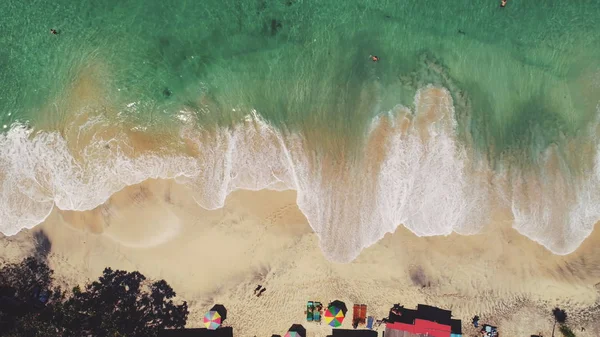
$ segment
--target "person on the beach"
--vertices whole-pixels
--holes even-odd
[[[51,34],[56,35],[58,35],[58,31],[54,29],[50,29]]]
[[[260,297],[265,290],[266,292],[266,288],[262,288],[257,295],[257,297]]]
[[[501,8],[504,8],[506,6],[507,2],[507,0],[501,0]]]
[[[373,62],[377,62],[379,61],[379,57],[375,55],[371,55],[369,56],[370,58]]]
[[[259,285],[255,288],[254,292],[255,296],[257,293],[262,287],[263,286]]]

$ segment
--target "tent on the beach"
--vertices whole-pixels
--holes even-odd
[[[420,336],[424,335],[438,337],[458,337],[462,336],[461,320],[452,319],[451,311],[431,306],[419,304],[417,310],[407,309],[397,303],[390,311],[386,326],[386,336],[393,337],[407,337]]]

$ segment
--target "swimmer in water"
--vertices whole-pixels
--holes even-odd
[[[58,31],[54,29],[50,29],[50,33],[54,35],[58,35]]]
[[[501,0],[501,4],[500,7],[503,8],[507,5],[507,0]]]
[[[377,62],[379,61],[379,57],[374,55],[371,55],[369,56],[370,58],[373,62]]]

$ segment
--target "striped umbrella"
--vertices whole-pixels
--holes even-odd
[[[341,326],[342,323],[344,318],[345,317],[343,312],[342,309],[334,306],[331,306],[325,311],[324,316],[325,322],[329,325],[333,327],[337,327]]]
[[[206,328],[210,330],[216,330],[221,324],[221,315],[216,311],[209,311],[209,312],[205,314],[203,318],[203,322]]]

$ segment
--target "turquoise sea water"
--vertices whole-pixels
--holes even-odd
[[[37,130],[63,125],[78,111],[63,110],[57,102],[68,99],[83,69],[94,68],[93,78],[108,106],[131,124],[157,129],[178,128],[180,110],[193,111],[195,128],[229,127],[239,122],[254,109],[264,121],[276,130],[309,134],[318,145],[322,136],[324,151],[361,149],[374,117],[393,109],[397,104],[412,107],[416,91],[430,84],[446,88],[453,97],[458,141],[498,171],[509,161],[535,168],[543,159],[546,148],[554,144],[569,158],[568,141],[596,144],[596,133],[589,130],[596,123],[600,93],[600,5],[594,0],[566,1],[512,1],[502,10],[496,0],[425,1],[421,0],[377,0],[369,1],[279,0],[129,1],[5,0],[0,3],[0,123],[8,133],[14,123],[27,124]],[[587,175],[591,171],[566,169],[569,174]],[[3,232],[13,232],[18,225],[6,223]],[[586,212],[586,227],[597,213]],[[594,162],[584,152],[577,160]],[[369,61],[369,54],[380,56],[379,63]],[[566,159],[567,167],[591,167],[572,163]],[[4,146],[14,146],[14,141],[6,137]],[[50,27],[59,30],[58,36],[49,33]],[[6,161],[4,167],[15,167],[14,163]]]

